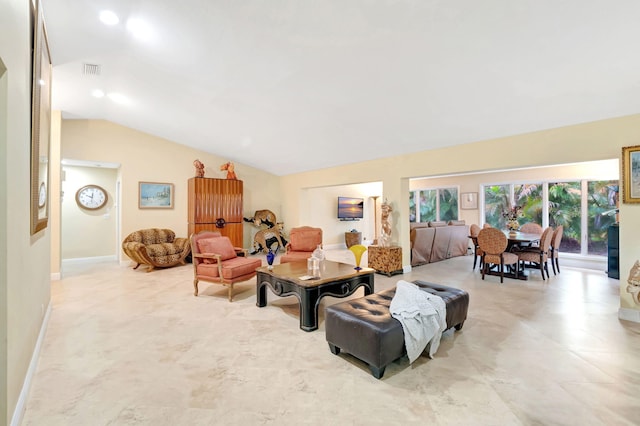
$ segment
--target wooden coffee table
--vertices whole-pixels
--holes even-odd
[[[282,297],[294,295],[298,298],[300,307],[300,328],[305,331],[312,331],[318,329],[318,308],[321,298],[328,295],[339,298],[344,298],[354,293],[357,288],[363,285],[365,296],[374,293],[374,269],[364,268],[358,270],[352,265],[325,260],[320,273],[320,278],[308,280],[298,278],[307,275],[307,263],[305,259],[303,262],[291,262],[273,266],[273,270],[269,270],[267,266],[257,268],[257,307],[265,307],[267,302],[266,291],[267,285],[275,295]]]

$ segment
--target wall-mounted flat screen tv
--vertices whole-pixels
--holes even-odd
[[[341,220],[357,220],[363,218],[364,206],[364,198],[344,197],[338,197],[338,212],[337,217]]]

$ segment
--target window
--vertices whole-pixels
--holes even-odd
[[[418,190],[410,192],[409,204],[410,212],[410,222],[446,221],[458,219],[458,188],[437,188],[435,189],[428,189]]]
[[[581,182],[560,182],[558,183],[549,183],[549,226],[556,227],[562,224],[563,228],[563,236],[560,248],[560,252],[577,253],[581,253],[582,219],[581,205],[582,195]]]
[[[493,227],[501,229],[506,228],[506,221],[502,214],[505,211],[509,209],[511,205],[510,200],[510,185],[493,185],[484,187],[485,222]]]
[[[542,198],[543,187],[543,183],[537,183],[533,184],[518,184],[514,185],[514,204],[522,207],[522,217],[518,220],[521,226],[525,223],[532,222],[542,225],[543,209],[543,196]]]
[[[587,203],[588,215],[587,250],[588,254],[597,255],[607,255],[607,240],[609,227],[616,222],[615,216],[617,205],[618,181],[590,181],[588,184],[588,196]]]
[[[484,205],[485,223],[500,229],[506,229],[506,222],[501,213],[514,205],[522,206],[522,217],[518,219],[521,225],[527,222],[535,222],[544,227],[548,226],[555,227],[563,225],[563,236],[560,247],[560,252],[603,256],[607,254],[607,242],[608,228],[615,223],[616,206],[619,182],[614,180],[602,181],[583,181],[550,182],[523,184],[484,185]]]

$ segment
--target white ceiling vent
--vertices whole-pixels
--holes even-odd
[[[100,75],[100,65],[96,64],[83,63],[83,75],[96,76]]]

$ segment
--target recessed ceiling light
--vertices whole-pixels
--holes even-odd
[[[91,92],[92,96],[96,97],[97,98],[101,98],[105,96],[105,92],[99,89],[96,89]]]
[[[119,19],[117,15],[113,12],[108,10],[105,10],[100,12],[99,17],[100,21],[107,25],[115,25],[119,23]]]

